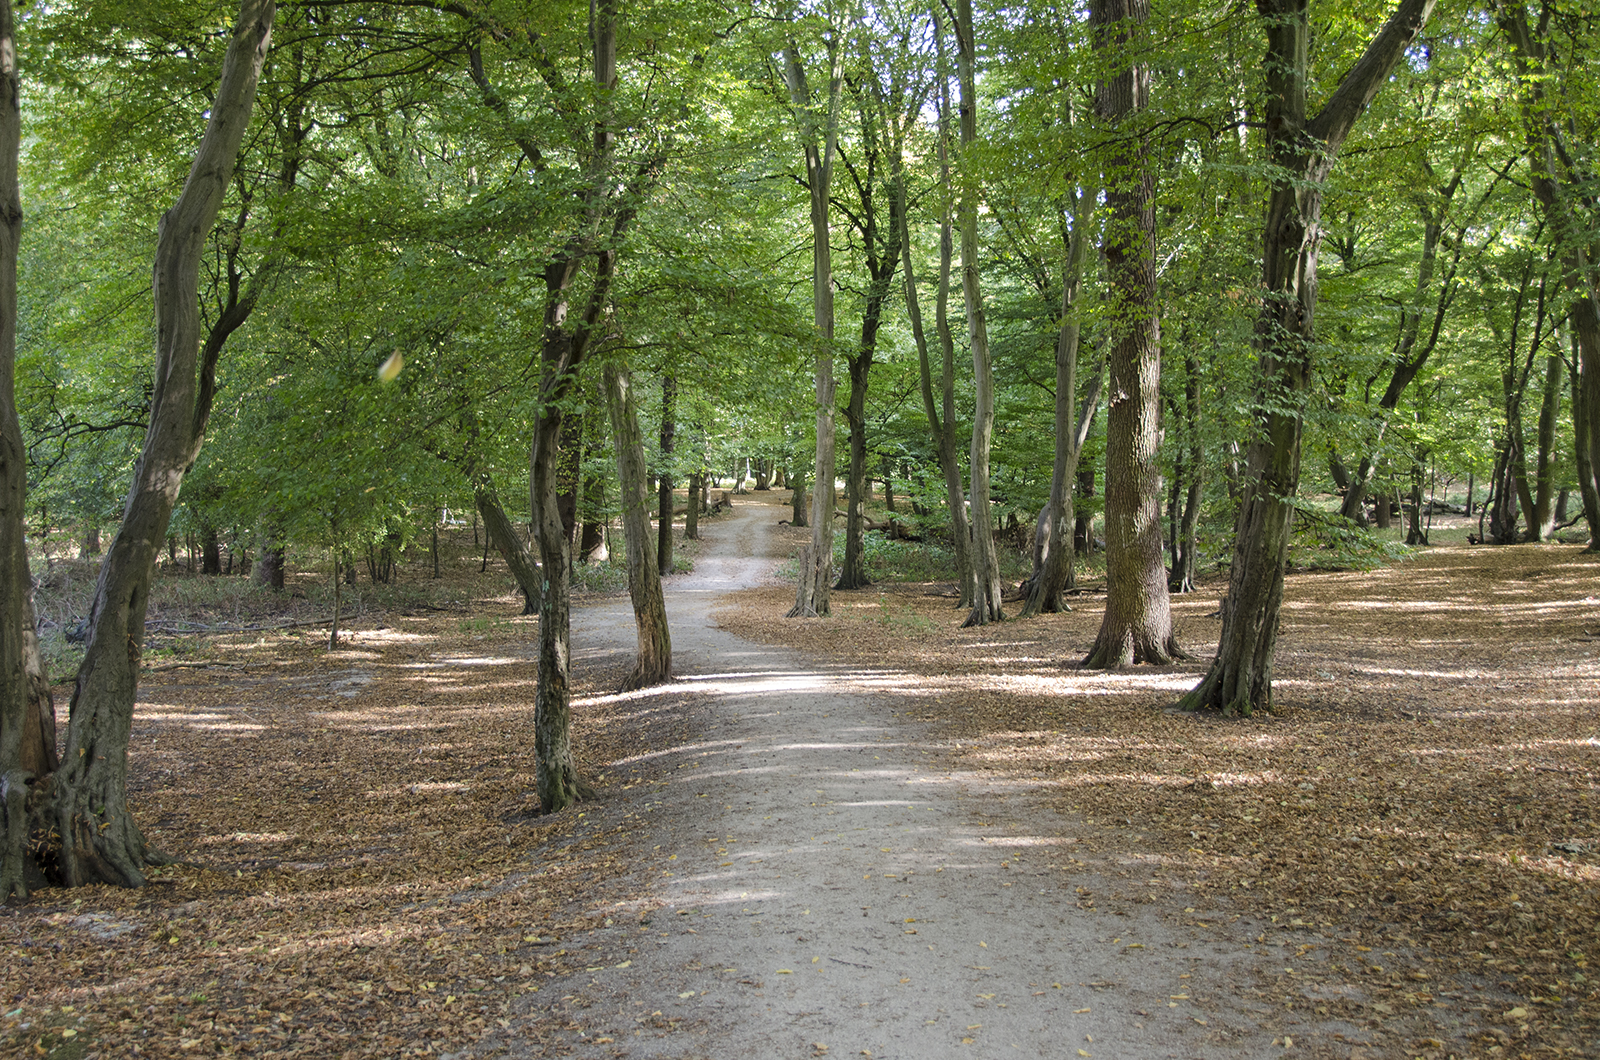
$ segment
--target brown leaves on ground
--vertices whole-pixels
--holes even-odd
[[[139,892],[104,887],[41,890],[27,905],[0,909],[0,1055],[23,1057],[397,1057],[451,1052],[508,1027],[538,1046],[541,983],[624,955],[596,953],[585,935],[629,871],[616,846],[634,825],[620,813],[535,816],[531,717],[536,667],[535,619],[514,618],[517,600],[509,596],[462,611],[423,606],[412,614],[370,615],[330,653],[325,628],[273,629],[184,641],[181,664],[158,654],[143,676],[130,753],[130,802],[152,845],[180,859]],[[586,777],[620,788],[640,778],[603,765],[635,754],[649,729],[612,717],[604,703],[580,710],[574,736]],[[630,659],[575,674],[574,694],[613,688]]]
[[[752,590],[720,618],[731,630],[861,667],[863,678],[945,736],[961,764],[1040,791],[1083,824],[1079,849],[1131,876],[1125,899],[1145,901],[1177,888],[1196,922],[1240,912],[1269,918],[1280,938],[1303,941],[1278,994],[1351,1016],[1357,1027],[1457,1025],[1457,1043],[1427,1036],[1389,1042],[1397,1056],[1591,1056],[1600,1054],[1600,573],[1600,559],[1568,545],[1431,549],[1396,567],[1369,572],[1290,575],[1275,675],[1277,715],[1239,720],[1177,712],[1171,706],[1203,673],[1216,641],[1218,584],[1173,602],[1180,639],[1202,662],[1105,674],[1077,669],[1102,619],[1101,597],[1079,595],[1073,613],[963,630],[952,599],[925,585],[833,594],[832,618],[785,621],[783,590]]]

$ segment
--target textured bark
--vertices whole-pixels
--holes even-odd
[[[785,51],[785,74],[805,160],[812,232],[815,412],[815,482],[810,513],[811,543],[802,551],[795,603],[787,617],[817,617],[829,615],[832,565],[833,518],[836,502],[836,465],[833,288],[831,262],[830,188],[837,140],[842,83],[842,45],[835,35],[828,42],[829,76],[822,118],[818,116],[796,43],[790,40]]]
[[[806,474],[804,468],[796,468],[791,475],[791,525],[798,527],[805,527],[809,525],[807,512]]]
[[[18,175],[20,132],[19,81],[15,64],[15,22],[10,0],[0,0],[0,803],[5,811],[0,819],[0,903],[15,895],[24,898],[41,877],[27,857],[28,839],[34,828],[28,806],[34,785],[54,771],[54,714],[50,711],[48,755],[45,747],[42,715],[36,699],[36,680],[48,689],[41,661],[35,676],[29,660],[38,658],[31,599],[32,591],[25,530],[27,468],[14,387],[17,327],[16,272],[22,221]]]
[[[156,359],[149,425],[119,529],[102,564],[91,611],[89,637],[73,693],[63,765],[53,778],[54,874],[69,885],[104,882],[133,887],[145,883],[144,868],[170,860],[148,847],[126,804],[127,755],[150,582],[183,477],[198,456],[215,389],[216,360],[228,332],[245,322],[226,317],[202,337],[198,308],[199,265],[234,168],[253,105],[258,78],[270,40],[275,4],[269,0],[242,0],[206,130],[177,203],[159,221],[153,284],[156,324]]]
[[[961,244],[962,286],[974,372],[974,421],[969,460],[972,539],[971,565],[975,584],[973,602],[964,626],[981,625],[1005,619],[990,496],[990,456],[995,410],[995,396],[978,257],[977,221],[979,193],[969,175],[957,200]],[[977,141],[974,29],[971,0],[957,0],[955,23],[960,106],[958,129],[962,149],[965,154]]]
[[[1180,702],[1184,708],[1216,707],[1231,715],[1271,709],[1271,682],[1282,597],[1290,521],[1299,480],[1303,415],[1300,407],[1310,383],[1323,184],[1351,128],[1382,86],[1431,13],[1434,0],[1403,0],[1314,118],[1306,114],[1311,34],[1306,0],[1256,0],[1268,44],[1263,66],[1266,100],[1264,111],[1268,159],[1272,167],[1263,237],[1262,300],[1255,334],[1259,357],[1255,426],[1243,474],[1233,559],[1217,654],[1205,679]]]
[[[1153,176],[1146,137],[1125,126],[1149,105],[1150,74],[1147,66],[1133,62],[1099,85],[1095,109],[1112,127],[1114,137],[1103,170],[1108,215],[1103,246],[1108,275],[1113,337],[1108,362],[1105,517],[1107,592],[1103,623],[1083,665],[1108,670],[1142,662],[1165,664],[1188,655],[1178,645],[1172,623],[1159,512],[1160,376],[1161,352],[1155,284],[1155,232]],[[1090,20],[1096,50],[1124,49],[1137,37],[1148,14],[1147,0],[1090,0]]]
[[[688,478],[688,496],[685,514],[685,524],[684,537],[688,540],[698,540],[700,535],[698,531],[698,516],[702,509],[703,477],[701,472],[691,472]]]
[[[620,690],[628,691],[666,682],[671,678],[671,644],[655,545],[650,530],[650,499],[646,485],[646,466],[642,436],[629,373],[624,365],[609,361],[602,372],[617,461],[622,519],[626,546],[629,589],[636,621],[638,657]],[[671,508],[669,500],[662,520],[670,526]]]
[[[483,474],[474,484],[474,501],[476,510],[483,523],[489,544],[503,556],[524,597],[523,615],[538,615],[541,601],[541,576],[533,556],[515,527],[504,511],[492,482]]]
[[[1596,484],[1596,469],[1591,460],[1588,411],[1585,405],[1585,390],[1581,360],[1574,335],[1572,341],[1574,356],[1569,374],[1574,435],[1575,469],[1585,521],[1590,528],[1591,536],[1590,548],[1594,549],[1600,522],[1600,491]]]
[[[1193,579],[1197,566],[1197,526],[1204,486],[1205,456],[1201,438],[1199,363],[1191,354],[1185,353],[1185,402],[1182,425],[1188,452],[1182,461],[1186,488],[1176,531],[1173,536],[1174,560],[1168,583],[1170,592],[1187,593],[1194,591]]]

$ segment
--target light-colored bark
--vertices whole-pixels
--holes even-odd
[[[202,334],[198,292],[199,264],[234,170],[252,109],[259,75],[268,49],[275,12],[273,0],[242,0],[206,129],[177,202],[160,220],[152,282],[156,329],[156,356],[149,426],[118,531],[102,564],[91,611],[88,641],[72,697],[70,726],[61,769],[53,776],[53,817],[60,848],[52,854],[58,875],[69,886],[99,881],[134,887],[145,883],[144,868],[170,860],[148,847],[126,804],[127,755],[150,583],[182,479],[199,454],[215,388],[215,367],[225,333]]]
[[[647,488],[647,467],[630,374],[625,365],[612,361],[606,364],[602,373],[617,462],[630,596],[635,616],[638,650],[636,662],[620,689],[626,691],[666,682],[671,676],[671,644],[656,551],[650,525],[650,499]],[[662,519],[670,526],[672,512],[669,500]]]
[[[829,615],[836,483],[836,384],[834,372],[834,314],[831,251],[830,193],[838,133],[843,80],[843,45],[836,31],[825,38],[829,69],[826,92],[820,107],[812,94],[797,44],[792,39],[785,49],[785,77],[804,155],[809,195],[813,258],[814,377],[815,389],[815,481],[810,514],[812,540],[802,552],[795,604],[787,617],[816,617]]]
[[[969,157],[964,159],[957,205],[961,241],[962,285],[974,371],[974,421],[969,460],[974,598],[965,627],[1003,620],[1002,593],[990,495],[990,458],[995,410],[995,395],[978,256],[977,221],[980,195]],[[958,0],[955,23],[960,100],[959,135],[964,157],[977,141],[975,71],[975,43],[971,0]]]

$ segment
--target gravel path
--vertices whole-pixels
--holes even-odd
[[[931,733],[872,690],[898,686],[895,673],[843,672],[740,638],[712,622],[723,592],[772,578],[776,506],[742,498],[731,515],[708,523],[695,574],[668,580],[676,679],[670,687],[637,693],[640,723],[653,720],[678,735],[642,761],[610,764],[602,799],[586,809],[597,829],[629,824],[626,855],[639,865],[635,893],[606,907],[612,919],[585,944],[590,970],[528,994],[531,1009],[561,1018],[560,1046],[578,1057],[834,1057],[915,1058],[1014,1056],[1132,1058],[1282,1056],[1282,1035],[1304,1035],[1298,1016],[1241,997],[1267,963],[1244,921],[1177,926],[1184,896],[1170,891],[1143,902],[1117,898],[1117,886],[1071,855],[1079,824],[1036,806],[1023,791],[996,790],[981,776],[954,772]],[[611,660],[632,650],[632,613],[625,600],[582,609],[574,614],[574,663]],[[502,1037],[490,1045],[533,1056],[531,1045]]]

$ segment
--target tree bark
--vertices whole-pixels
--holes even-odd
[[[89,639],[72,698],[68,742],[51,790],[55,847],[46,853],[56,877],[69,886],[100,882],[136,887],[145,883],[144,868],[171,860],[149,847],[126,804],[127,755],[150,582],[183,476],[197,459],[215,390],[215,362],[228,333],[245,322],[226,315],[203,337],[198,312],[199,265],[238,157],[270,39],[276,5],[270,0],[242,0],[205,132],[180,196],[159,223],[153,282],[157,349],[149,425],[120,527],[103,562],[91,611]]]
[[[1050,496],[1036,529],[1034,567],[1019,618],[1041,613],[1059,613],[1067,610],[1062,595],[1073,575],[1072,527],[1075,515],[1072,494],[1080,455],[1099,399],[1100,373],[1097,369],[1080,413],[1075,407],[1077,400],[1077,364],[1081,328],[1077,307],[1096,192],[1090,187],[1071,191],[1072,225],[1063,267],[1063,290],[1055,356],[1056,371],[1054,420],[1056,438]]]
[[[698,518],[702,505],[702,487],[703,477],[700,471],[690,473],[688,480],[688,496],[686,510],[684,537],[688,540],[698,540],[700,536],[698,530]]]
[[[995,410],[995,396],[978,257],[977,223],[979,194],[970,157],[966,157],[958,206],[961,237],[962,287],[974,368],[975,406],[969,462],[972,536],[972,567],[975,584],[974,603],[963,626],[968,627],[1003,620],[1002,595],[990,497],[990,456]],[[977,141],[975,71],[975,42],[971,0],[957,0],[955,28],[960,92],[959,135],[964,157]]]
[[[662,378],[662,416],[658,439],[661,457],[658,481],[658,522],[656,548],[656,563],[658,576],[672,573],[674,491],[671,464],[675,434],[674,409],[677,384],[674,376],[669,373]]]
[[[1103,623],[1083,666],[1112,670],[1139,662],[1165,664],[1188,655],[1178,645],[1172,623],[1159,512],[1160,329],[1156,304],[1154,188],[1146,138],[1126,128],[1125,122],[1147,108],[1150,88],[1149,67],[1133,62],[1099,85],[1095,109],[1110,125],[1114,139],[1103,170],[1108,216],[1104,240],[1114,334],[1108,361],[1109,369],[1105,509],[1107,589]],[[1096,50],[1127,49],[1148,17],[1147,0],[1090,0],[1090,20]]]
[[[534,615],[539,613],[542,589],[542,580],[535,559],[501,505],[495,487],[487,475],[479,475],[474,483],[474,498],[475,508],[484,525],[489,544],[501,554],[524,597],[523,615]]]
[[[1205,458],[1201,435],[1199,364],[1194,355],[1185,352],[1185,374],[1183,427],[1187,452],[1184,462],[1186,485],[1181,514],[1173,544],[1174,560],[1168,583],[1172,593],[1188,593],[1194,591],[1193,579],[1197,568],[1197,527],[1204,486]]]
[[[1555,490],[1554,473],[1555,430],[1565,369],[1563,360],[1558,354],[1551,354],[1546,359],[1544,384],[1537,430],[1537,447],[1535,463],[1533,508],[1530,523],[1530,540],[1539,541],[1549,540],[1553,534],[1556,522],[1553,502]]]
[[[836,465],[834,351],[834,314],[831,260],[830,192],[833,162],[837,142],[843,73],[842,62],[843,45],[836,34],[828,38],[829,80],[822,118],[818,117],[796,42],[788,41],[785,51],[785,74],[805,159],[812,231],[815,410],[815,482],[810,515],[812,539],[801,555],[796,600],[787,617],[818,617],[830,614],[830,598]]]
[[[623,692],[666,682],[671,678],[671,643],[660,576],[650,531],[650,500],[646,487],[646,466],[642,437],[629,374],[625,366],[613,361],[606,364],[602,374],[615,443],[630,595],[636,620],[638,655],[636,663],[620,687]],[[671,509],[669,500],[662,520],[670,526]]]
[[[1311,34],[1307,0],[1256,0],[1268,43],[1263,69],[1266,92],[1265,133],[1271,171],[1263,237],[1262,300],[1256,335],[1259,360],[1255,426],[1244,471],[1232,566],[1217,654],[1205,679],[1179,702],[1186,709],[1214,706],[1229,714],[1248,715],[1258,709],[1271,710],[1271,680],[1282,600],[1289,531],[1300,468],[1304,397],[1310,385],[1323,184],[1349,131],[1381,87],[1431,14],[1434,0],[1403,0],[1314,118],[1306,116]]]

